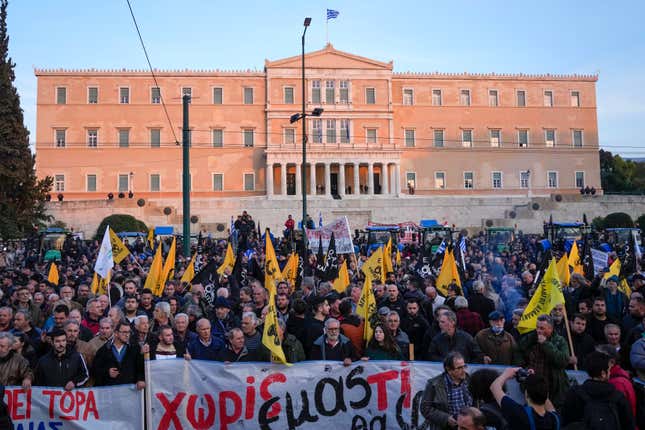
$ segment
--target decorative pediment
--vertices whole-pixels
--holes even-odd
[[[330,43],[323,49],[305,54],[306,69],[332,69],[357,69],[380,70],[393,70],[393,61],[386,63],[344,52],[335,49]],[[301,68],[302,64],[301,55],[291,57],[274,61],[265,60],[265,68]]]

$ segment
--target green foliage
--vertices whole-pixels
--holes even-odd
[[[604,219],[603,226],[605,228],[629,228],[634,227],[634,223],[630,215],[622,212],[609,213]]]
[[[600,216],[593,218],[592,222],[591,223],[593,230],[599,231],[604,229],[604,218]]]
[[[48,227],[53,227],[58,228],[67,229],[67,224],[64,222],[60,220],[53,221],[55,222],[50,223]]]
[[[636,162],[629,160],[625,160],[618,155],[613,155],[608,151],[600,150],[599,154],[600,162],[601,184],[605,193],[618,193],[641,194],[645,193],[645,163],[641,162]]]
[[[130,215],[124,214],[115,214],[107,217],[102,220],[98,228],[95,239],[100,240],[102,239],[108,224],[112,230],[116,232],[147,232],[147,227],[143,221],[141,221]]]
[[[49,219],[45,211],[45,198],[53,183],[53,179],[49,177],[39,180],[35,173],[35,158],[29,147],[29,133],[24,124],[19,95],[13,83],[15,79],[14,64],[8,56],[9,38],[7,32],[7,0],[0,0],[0,7],[0,197],[0,239],[24,238],[38,226]]]
[[[643,231],[645,231],[645,214],[643,214],[637,219],[636,224],[637,228],[638,227]]]

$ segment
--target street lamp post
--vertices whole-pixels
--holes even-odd
[[[301,177],[302,207],[302,222],[303,240],[306,244],[306,236],[305,229],[307,209],[306,204],[307,200],[306,179],[306,145],[307,141],[306,132],[306,103],[305,96],[306,98],[305,79],[305,37],[307,29],[311,22],[311,17],[306,17],[304,21],[304,28],[301,40],[302,49],[301,53],[302,65],[302,113],[301,111],[302,119],[302,154]]]

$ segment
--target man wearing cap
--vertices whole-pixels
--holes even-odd
[[[516,342],[512,335],[504,330],[505,319],[502,313],[498,311],[494,311],[488,314],[488,318],[490,327],[480,331],[475,335],[475,340],[484,354],[483,360],[485,364],[510,365],[513,363],[514,355],[516,348]]]
[[[223,342],[227,342],[226,333],[235,327],[240,327],[240,322],[237,318],[231,311],[231,306],[227,299],[223,297],[218,297],[215,301],[214,305],[215,313],[215,317],[212,323],[212,332],[213,336],[219,338]]]
[[[628,302],[627,298],[624,293],[618,290],[618,285],[620,282],[619,276],[613,275],[607,279],[605,286],[604,295],[605,299],[607,316],[611,319],[619,321],[622,320],[623,312]]]

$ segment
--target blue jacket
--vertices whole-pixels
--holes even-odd
[[[645,376],[645,338],[641,338],[633,344],[631,348],[630,359],[632,367],[637,373],[639,377]]]
[[[211,336],[211,341],[210,345],[206,346],[202,343],[199,337],[191,340],[188,344],[188,351],[192,359],[198,359],[205,360],[216,361],[221,349],[224,348],[224,342],[220,339],[214,336]]]

